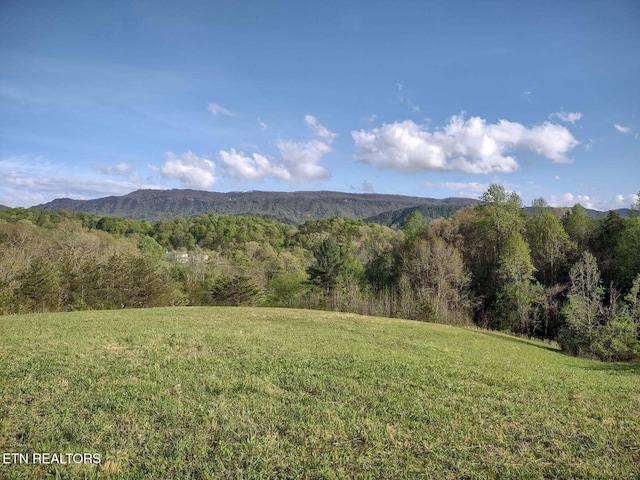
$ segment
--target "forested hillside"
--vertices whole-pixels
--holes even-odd
[[[612,212],[601,218],[591,218],[580,204],[564,212],[549,208],[541,198],[526,210],[517,194],[493,184],[476,204],[459,209],[450,217],[427,221],[418,209],[402,217],[402,229],[341,217],[311,220],[295,226],[264,218],[212,214],[154,222],[110,216],[36,209],[11,209],[0,211],[0,314],[68,310],[185,305],[257,305],[329,309],[460,325],[471,324],[526,336],[557,340],[567,353],[610,360],[637,357],[640,314],[640,204],[633,205],[629,219]]]
[[[336,216],[349,218],[362,219],[388,214],[390,219],[383,217],[379,220],[372,220],[378,223],[393,224],[386,222],[401,219],[404,215],[395,216],[391,213],[419,207],[426,217],[433,218],[450,215],[461,207],[477,203],[474,199],[456,198],[438,199],[379,194],[361,194],[323,191],[279,192],[232,192],[226,193],[179,189],[169,190],[139,190],[123,196],[114,196],[91,200],[58,199],[37,207],[47,210],[65,210],[107,215],[114,215],[150,221],[169,220],[179,216],[194,216],[212,213],[234,215],[250,215],[277,220],[284,223],[300,225],[306,221]]]

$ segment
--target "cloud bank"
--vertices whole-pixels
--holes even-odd
[[[490,125],[480,117],[465,118],[461,115],[452,117],[447,125],[440,129],[430,130],[409,120],[384,125],[378,128],[351,132],[357,151],[355,158],[359,162],[373,165],[379,168],[410,172],[425,171],[457,171],[476,174],[509,173],[518,169],[519,165],[512,153],[516,151],[530,151],[547,158],[557,163],[571,163],[566,154],[579,143],[565,127],[548,122],[528,128],[519,123],[502,120]]]
[[[62,164],[57,165],[51,164],[39,158],[12,157],[0,160],[0,203],[9,206],[30,206],[47,202],[55,198],[87,199],[108,195],[123,195],[138,189],[165,189],[165,186],[128,180],[94,178],[86,175],[76,175],[70,176],[57,173],[64,169]],[[108,171],[111,167],[102,167]],[[120,168],[116,167],[114,171]]]

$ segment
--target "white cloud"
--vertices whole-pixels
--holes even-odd
[[[128,164],[124,162],[120,162],[116,164],[106,167],[98,165],[94,165],[94,168],[101,173],[108,175],[112,175],[121,176],[125,177],[132,181],[135,181],[139,178],[137,172]]]
[[[501,120],[495,124],[487,124],[484,119],[477,117],[466,119],[461,115],[452,117],[444,128],[432,131],[409,120],[388,124],[369,130],[351,131],[357,149],[356,160],[362,163],[372,164],[381,169],[391,169],[410,172],[421,171],[459,171],[469,173],[507,173],[515,171],[519,166],[515,158],[508,154],[515,150],[529,150],[546,157],[558,163],[567,163],[572,161],[565,155],[579,143],[565,127],[548,122],[528,128],[518,123]]]
[[[575,205],[575,204],[579,204],[586,208],[593,209],[598,209],[594,200],[588,195],[575,195],[571,193],[567,192],[562,194],[553,194],[550,196],[549,205],[553,207],[571,207]]]
[[[557,118],[564,122],[573,124],[584,116],[579,112],[567,112],[561,111],[552,114],[548,117],[553,118]]]
[[[313,133],[313,138],[307,142],[297,142],[282,140],[277,141],[276,146],[280,153],[280,159],[269,159],[265,155],[254,153],[249,156],[234,149],[227,151],[223,150],[218,153],[218,159],[223,163],[221,173],[226,176],[236,181],[261,181],[268,178],[295,184],[323,179],[330,177],[330,172],[319,164],[323,156],[332,151],[331,145],[337,135],[319,123],[314,115],[306,115],[303,120],[309,126]]]
[[[278,180],[289,181],[292,179],[291,174],[284,165],[275,164],[263,155],[254,153],[251,158],[232,149],[229,151],[220,151],[218,155],[219,160],[224,164],[223,171],[224,175],[236,181],[262,181],[266,177],[270,177]]]
[[[140,183],[131,181],[108,179],[79,175],[62,175],[52,172],[58,172],[64,167],[60,165],[52,165],[38,158],[34,160],[23,157],[14,157],[8,159],[0,160],[0,203],[9,206],[30,206],[47,202],[57,198],[87,199],[110,195],[123,195],[139,189],[162,189],[167,187],[159,185]]]
[[[149,165],[149,168],[160,173],[165,178],[178,180],[186,187],[196,189],[205,190],[210,188],[216,183],[216,177],[214,176],[215,166],[214,162],[203,156],[199,156],[190,151],[188,151],[176,156],[173,152],[166,152],[166,161],[160,168]]]
[[[618,124],[614,124],[614,127],[618,132],[627,134],[632,132],[632,129],[628,127],[624,127],[624,126]]]
[[[615,208],[627,208],[634,204],[637,200],[638,196],[637,194],[632,194],[626,195],[618,194],[615,198]]]
[[[209,103],[207,109],[208,107],[209,112],[215,117],[219,114],[225,115],[228,116],[235,116],[235,113],[216,103]]]
[[[291,181],[295,183],[320,180],[330,177],[330,172],[325,168],[319,164],[323,156],[332,151],[331,145],[337,135],[318,123],[317,119],[311,115],[306,115],[304,118],[305,123],[311,128],[314,134],[314,138],[307,142],[296,142],[279,140],[276,144],[281,156],[285,168],[291,175]]]
[[[550,195],[549,205],[555,207],[571,207],[577,203],[581,204],[583,207],[606,212],[610,210],[614,210],[622,208],[628,208],[636,202],[637,194],[618,194],[612,197],[606,198],[598,198],[588,195],[575,195],[571,193],[564,193],[560,194]]]
[[[319,138],[325,140],[328,144],[332,143],[335,138],[338,135],[330,131],[320,124],[318,122],[315,116],[311,115],[306,115],[304,118],[305,123],[312,129],[315,135]]]
[[[286,168],[291,173],[292,179],[295,183],[310,181],[315,181],[330,177],[330,171],[318,164],[323,156],[332,150],[329,144],[316,139],[306,142],[278,141],[277,146]]]

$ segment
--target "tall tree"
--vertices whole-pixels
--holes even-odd
[[[501,286],[498,297],[498,309],[502,318],[503,325],[515,332],[532,336],[537,325],[538,317],[535,305],[540,303],[542,299],[542,286],[534,279],[535,268],[531,260],[529,248],[522,236],[517,231],[512,233],[501,254],[498,275],[501,282]]]
[[[521,198],[514,192],[508,193],[502,185],[492,184],[482,196],[478,205],[473,211],[468,211],[457,214],[455,219],[464,238],[465,261],[472,276],[472,288],[483,301],[481,307],[476,313],[476,320],[487,327],[494,328],[499,326],[494,310],[495,304],[501,285],[498,274],[500,258],[504,247],[511,236],[514,232],[519,234],[523,231],[524,219]]]
[[[625,227],[616,240],[614,249],[615,267],[614,273],[617,285],[624,290],[630,288],[635,277],[640,271],[640,217],[626,219]]]
[[[317,247],[312,251],[316,262],[307,269],[311,282],[323,288],[327,293],[334,289],[340,281],[344,270],[345,260],[344,250],[338,243],[331,238],[327,238]]]
[[[564,217],[564,227],[570,238],[577,244],[579,254],[585,251],[588,245],[590,239],[593,234],[595,227],[595,222],[587,213],[582,205],[576,204],[568,215]]]
[[[404,218],[402,229],[405,235],[405,240],[407,243],[411,243],[415,241],[422,232],[425,231],[428,225],[426,220],[422,214],[419,210],[415,210]]]
[[[570,273],[571,283],[568,296],[568,302],[563,311],[567,320],[567,328],[560,345],[578,356],[582,352],[588,352],[593,342],[597,327],[605,322],[603,304],[604,290],[602,285],[600,272],[595,257],[589,252],[584,252],[581,259],[571,268]]]
[[[625,299],[628,305],[630,315],[632,320],[635,327],[636,335],[640,341],[640,273],[638,273],[633,282],[632,287],[629,292]]]
[[[534,208],[534,213],[527,218],[526,227],[526,238],[531,248],[531,256],[535,267],[540,273],[540,279],[545,286],[550,286],[556,283],[559,268],[566,259],[566,255],[571,247],[569,236],[566,232],[559,218],[551,212],[544,210],[538,210]]]
[[[18,278],[19,284],[20,285],[17,289],[17,297],[23,309],[29,312],[37,312],[56,311],[60,304],[60,298],[59,279],[57,270],[53,264],[47,259],[39,257],[34,257],[27,268]]]

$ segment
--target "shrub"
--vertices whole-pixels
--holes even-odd
[[[590,347],[590,353],[597,358],[604,361],[628,361],[640,356],[640,345],[636,337],[635,327],[631,317],[626,310],[622,310],[606,325],[602,326],[597,329]]]

